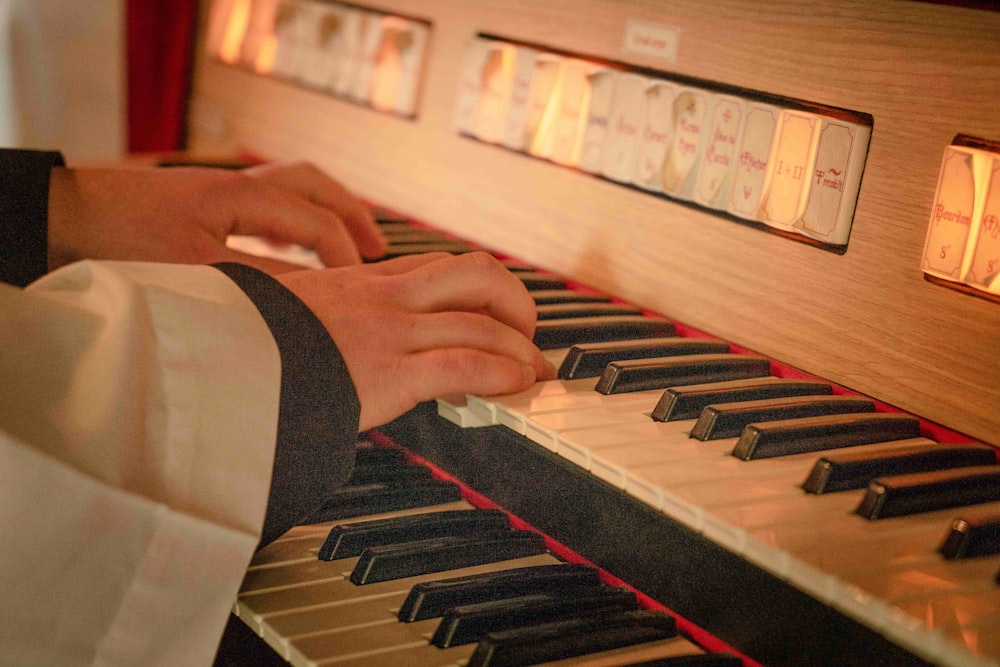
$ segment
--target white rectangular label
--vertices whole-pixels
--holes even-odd
[[[622,48],[624,52],[651,56],[672,64],[676,63],[677,59],[680,36],[680,28],[667,25],[648,22],[634,19],[629,19],[626,24]]]

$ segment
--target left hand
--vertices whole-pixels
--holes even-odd
[[[206,168],[83,168],[55,168],[52,172],[49,199],[49,270],[82,259],[109,259],[201,264],[229,261],[241,262],[273,274],[301,268],[281,261],[252,256],[226,247],[229,234],[252,235],[311,248],[328,267],[358,264],[362,257],[375,258],[384,253],[386,243],[370,211],[344,187],[308,163],[276,163],[235,171]]]

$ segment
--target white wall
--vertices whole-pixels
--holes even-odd
[[[69,161],[99,159],[123,155],[126,146],[125,19],[124,0],[0,0],[0,145],[11,147],[56,148],[62,150]]]

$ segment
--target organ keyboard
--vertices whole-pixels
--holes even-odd
[[[398,449],[378,450],[365,443],[360,448],[357,472],[350,483],[368,491],[355,499],[333,498],[311,522],[295,528],[257,553],[247,573],[233,612],[281,656],[296,665],[336,664],[341,665],[512,665],[542,662],[557,664],[624,665],[641,661],[677,659],[676,664],[728,667],[742,663],[729,653],[708,653],[677,634],[674,618],[661,612],[641,610],[634,593],[623,587],[603,585],[598,570],[589,565],[572,565],[549,553],[539,533],[513,529],[504,512],[478,508],[459,498],[457,485],[441,481],[437,497],[418,497],[412,477],[421,478],[428,469],[405,462]],[[373,478],[407,491],[389,505],[383,505],[365,482]],[[552,624],[559,624],[555,636],[540,635]]]
[[[310,159],[372,201],[384,202],[433,227],[388,221],[398,252],[484,247],[502,255],[533,291],[540,308],[539,341],[557,366],[572,352],[577,374],[510,397],[454,397],[420,407],[371,437],[403,446],[654,601],[743,654],[765,664],[900,664],[997,665],[1000,660],[995,447],[1000,444],[998,303],[928,281],[921,272],[943,151],[960,135],[1000,141],[1000,14],[979,3],[835,0],[801,2],[589,0],[565,4],[512,1],[384,0],[374,10],[418,21],[425,64],[413,116],[388,115],[289,79],[221,62],[205,49],[198,55],[190,119],[192,150],[213,153],[245,150],[268,157]],[[566,57],[577,76],[584,64],[627,68],[629,85],[646,75],[732,97],[749,96],[762,112],[795,102],[791,115],[803,129],[816,112],[824,123],[871,131],[863,174],[852,168],[857,202],[845,244],[833,250],[788,240],[802,231],[792,225],[774,234],[686,195],[690,182],[654,195],[656,179],[625,187],[619,171],[595,177],[590,156],[568,169],[571,154],[556,140],[513,151],[494,108],[486,109],[470,129],[454,121],[468,111],[466,56],[477,37],[535,49],[547,64]],[[237,605],[241,617],[289,658],[299,636],[319,647],[324,633],[314,629],[271,630],[246,591]],[[602,351],[605,342],[624,339],[658,339],[652,365],[627,345]],[[319,549],[330,527],[297,530],[280,542]],[[252,572],[328,569],[309,552],[306,563],[278,567],[264,552]],[[669,355],[682,348],[688,355],[713,355],[714,375]],[[930,499],[939,506],[906,516],[888,516]],[[277,0],[256,0],[243,6],[274,9]],[[286,593],[320,587],[276,583]],[[278,618],[299,619],[299,612],[271,611]],[[780,184],[795,193],[794,174]],[[806,440],[823,451],[801,451]]]
[[[669,322],[648,315],[612,322],[603,313],[580,318],[572,311],[548,321],[584,339],[607,338],[612,323],[625,341],[583,344],[546,351],[562,377],[510,396],[445,398],[405,416],[372,437],[390,445],[395,441],[443,466],[544,531],[684,616],[770,665],[835,660],[845,664],[865,664],[875,655],[894,664],[995,664],[1000,654],[1000,540],[979,537],[973,559],[942,555],[954,522],[1000,522],[1000,457],[996,448],[976,443],[944,445],[934,439],[934,427],[816,379],[785,378],[792,370],[750,354],[724,354],[721,341],[691,337],[656,337]],[[492,640],[461,649],[428,645],[426,636],[443,634],[444,620],[400,630],[391,612],[419,582],[500,569],[555,565],[561,561],[547,554],[503,553],[499,543],[490,543],[491,565],[451,564],[445,573],[413,575],[365,589],[357,584],[362,544],[343,561],[329,554],[334,523],[387,509],[380,498],[382,474],[408,482],[402,505],[429,505],[428,514],[468,508],[440,482],[424,482],[420,475],[360,466],[351,486],[307,524],[259,552],[248,573],[235,610],[242,620],[293,664],[450,664],[470,659]],[[637,647],[602,652],[601,664],[620,664],[699,651],[693,644],[672,638],[638,643]],[[618,372],[623,359],[673,371],[645,377],[620,391],[602,379]],[[755,593],[744,615],[718,618],[720,599],[730,608],[747,587]],[[744,560],[729,571],[718,571],[719,548]],[[474,547],[457,541],[433,546],[459,554]],[[441,536],[397,533],[395,542]],[[572,504],[573,522],[551,508]],[[590,356],[600,360],[590,371],[580,361]],[[921,494],[914,481],[933,482]],[[638,317],[654,328],[634,327]],[[538,339],[560,340],[543,330]],[[482,510],[482,526],[493,517]]]
[[[772,363],[755,373],[768,379],[734,380],[724,370],[718,378],[690,376],[689,371],[663,379],[655,389],[641,383],[632,390],[614,394],[596,378],[549,381],[512,396],[439,399],[436,412],[463,430],[442,429],[432,415],[412,415],[386,429],[399,441],[488,490],[488,494],[568,544],[629,581],[643,580],[653,596],[730,640],[751,625],[758,636],[737,645],[768,663],[797,664],[815,661],[817,651],[833,652],[844,663],[866,664],[873,654],[893,655],[892,663],[923,660],[941,664],[994,664],[1000,657],[1000,552],[995,541],[991,556],[961,561],[947,559],[938,552],[952,520],[970,510],[977,516],[1000,516],[997,449],[979,444],[956,446],[979,459],[910,466],[914,453],[943,453],[944,445],[924,435],[935,430],[906,415],[875,409],[874,403],[821,382],[775,379],[794,371]],[[742,557],[751,571],[733,569],[706,603],[697,590],[719,571],[691,573],[698,581],[681,595],[655,572],[637,572],[627,546],[649,537],[632,528],[629,515],[650,509],[662,516],[655,519],[705,538],[694,551],[712,556],[716,545]],[[798,611],[766,608],[763,595],[735,630],[716,618],[718,601],[739,596],[745,582],[765,578],[770,586],[793,588],[808,594],[881,636],[876,640],[855,628],[845,635],[836,623]],[[876,521],[870,505],[893,501],[876,493],[915,469],[939,472],[955,465],[961,475],[990,474],[979,495],[951,496],[942,487],[882,514],[899,518]],[[820,495],[803,491],[822,454],[834,461],[847,455],[863,461],[894,461],[886,468],[873,468],[849,489]],[[542,485],[563,486],[586,526],[565,524],[566,515],[546,511],[555,500],[530,497]],[[685,395],[705,394],[697,420],[684,413],[653,419],[658,405]],[[674,559],[669,539],[652,556],[665,577],[674,577],[673,565],[689,566],[690,553]],[[746,454],[746,441],[752,436],[760,447],[765,434],[772,434],[779,449],[769,461]],[[626,554],[594,550],[591,531],[608,531]],[[717,352],[672,358],[696,361],[703,369],[719,359]],[[885,638],[911,655],[879,653]],[[595,489],[603,484],[621,492],[613,501]],[[796,628],[793,642],[776,632],[775,625]],[[550,350],[550,359],[559,365],[570,350]],[[568,465],[592,477],[582,484]],[[711,431],[722,414],[734,420]],[[504,482],[513,476],[533,492]],[[649,348],[648,355],[662,354],[662,342]],[[602,498],[590,513],[590,493]],[[769,392],[784,397],[752,400]],[[537,464],[539,472],[514,473]]]

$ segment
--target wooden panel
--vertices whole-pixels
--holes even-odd
[[[248,149],[268,157],[312,160],[366,197],[467,238],[628,299],[643,306],[993,444],[1000,440],[1000,305],[926,282],[918,266],[942,152],[957,132],[1000,140],[1000,13],[914,2],[701,0],[652,1],[565,0],[540,3],[529,0],[380,0],[378,8],[428,19],[434,24],[422,103],[414,122],[385,115],[198,57],[191,120],[191,147],[198,152]],[[479,31],[873,114],[874,129],[850,245],[843,257],[768,234],[656,197],[458,136],[452,124],[457,82],[464,46]],[[680,28],[679,60],[671,66],[621,52],[625,21],[635,18]]]

